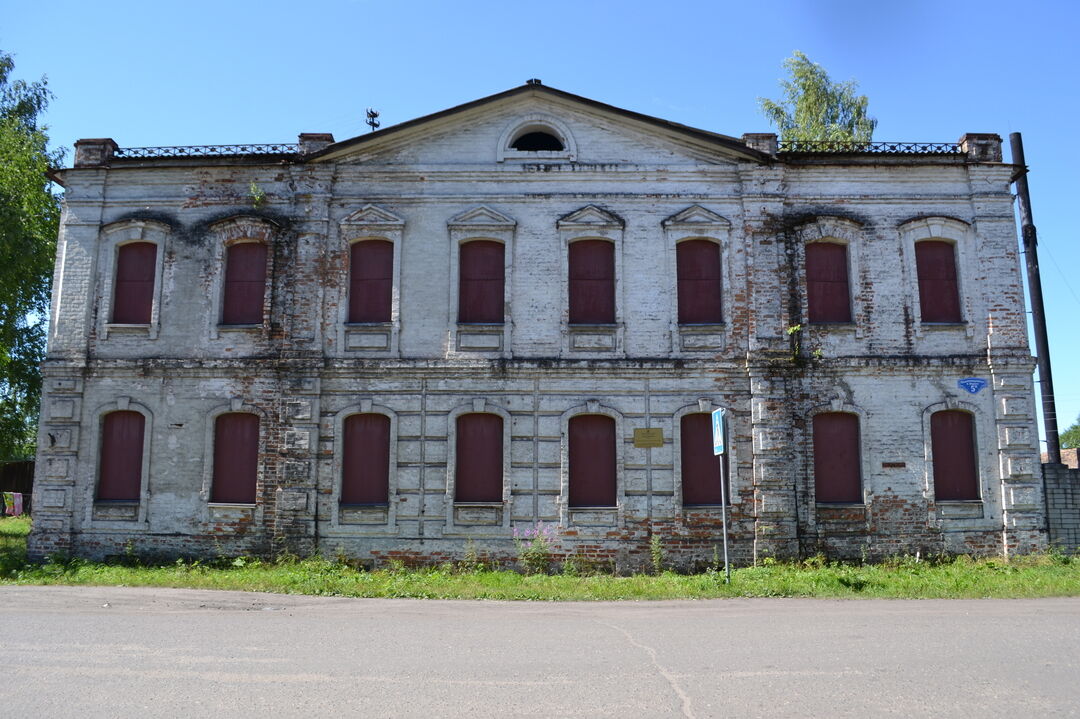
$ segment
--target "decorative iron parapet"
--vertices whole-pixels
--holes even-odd
[[[295,143],[277,143],[273,144],[251,144],[155,147],[117,148],[113,154],[114,158],[164,158],[197,157],[290,156],[298,155],[301,147]]]
[[[790,154],[907,154],[930,155],[961,155],[963,151],[959,143],[935,143],[886,141],[882,142],[830,141],[783,140],[778,142],[778,152]]]

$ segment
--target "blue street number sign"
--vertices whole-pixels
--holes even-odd
[[[722,455],[725,451],[724,423],[725,409],[722,408],[712,411],[712,425],[713,447],[714,455]]]

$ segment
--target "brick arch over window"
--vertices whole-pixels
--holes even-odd
[[[154,415],[150,408],[125,396],[118,396],[115,401],[96,407],[92,414],[98,421],[85,424],[90,446],[94,447],[91,463],[94,468],[93,479],[84,485],[85,526],[94,526],[99,522],[123,521],[144,523],[147,517]]]
[[[265,218],[241,216],[226,219],[213,224],[211,229],[221,246],[219,262],[221,285],[219,320],[221,325],[261,325],[265,323],[272,271],[274,236],[278,226]]]
[[[705,237],[680,240],[676,245],[676,263],[679,324],[719,324],[723,322],[722,307],[723,279],[721,249],[719,243]]]
[[[394,268],[394,244],[389,240],[381,238],[365,238],[353,242],[350,246],[349,302],[348,323],[381,323],[390,322],[392,318]]]
[[[151,339],[157,338],[159,326],[160,293],[167,241],[171,228],[163,223],[147,220],[125,220],[105,226],[102,231],[101,252],[101,299],[102,305],[100,338],[108,338],[110,331],[143,332]]]
[[[805,293],[807,321],[811,323],[851,323],[859,308],[859,293],[852,293],[851,278],[859,276],[860,249],[864,243],[862,225],[854,220],[829,216],[822,216],[798,227],[795,233],[804,254],[802,264],[805,271]]]
[[[971,225],[958,219],[946,217],[924,217],[903,222],[899,226],[907,273],[919,320],[915,331],[923,324],[953,324],[962,323],[971,316],[970,298],[966,297],[963,267],[974,258],[968,256],[973,239]],[[969,325],[968,334],[973,331]]]

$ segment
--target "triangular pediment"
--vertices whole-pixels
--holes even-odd
[[[342,220],[342,224],[347,225],[380,226],[404,226],[404,220],[386,209],[381,208],[373,204],[369,204],[352,213]]]
[[[559,228],[572,227],[623,227],[624,223],[621,218],[595,205],[588,205],[560,218],[557,223]]]
[[[453,164],[465,160],[473,164],[488,159],[499,162],[508,158],[506,130],[516,128],[531,117],[549,118],[550,122],[539,120],[538,125],[548,124],[565,142],[568,149],[551,157],[539,152],[536,158],[513,155],[512,160],[545,162],[554,161],[603,165],[626,163],[629,156],[637,164],[670,164],[681,160],[717,164],[767,160],[768,156],[738,139],[623,109],[533,83],[331,144],[306,156],[307,163],[338,162],[344,164]]]
[[[458,227],[512,228],[516,226],[515,220],[486,206],[480,206],[461,213],[448,220],[448,227]]]
[[[730,226],[730,222],[726,218],[699,205],[693,205],[665,219],[662,224],[666,227],[670,227],[687,225],[694,226]]]

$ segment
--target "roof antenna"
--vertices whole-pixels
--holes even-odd
[[[366,108],[366,118],[365,123],[370,126],[373,133],[381,124],[378,119],[380,113],[372,108]]]
[[[540,79],[536,78],[531,78],[526,81],[527,86],[528,85],[542,85],[542,81]]]

